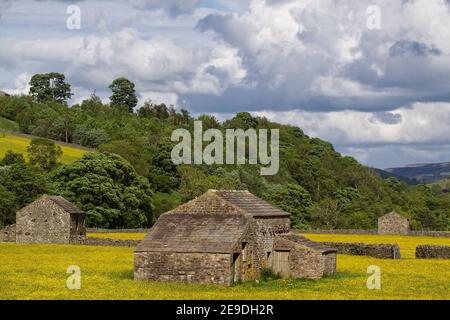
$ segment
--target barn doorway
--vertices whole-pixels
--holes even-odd
[[[289,258],[289,251],[275,251],[271,260],[272,264],[272,268],[275,273],[279,273],[280,274],[284,277],[286,278],[290,277]]]

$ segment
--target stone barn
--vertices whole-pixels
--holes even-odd
[[[56,196],[44,196],[17,212],[16,217],[16,243],[51,243],[60,244],[77,243],[86,236],[85,221],[85,216],[84,212],[62,197]]]
[[[388,235],[408,235],[410,230],[409,223],[407,218],[395,212],[390,213],[383,216],[378,219],[378,233]]]
[[[9,97],[10,95],[9,94],[5,92],[0,90],[0,96],[2,96]]]
[[[16,241],[15,224],[7,226],[0,230],[0,242],[14,242]]]
[[[290,228],[290,215],[274,207],[247,191],[224,191],[210,190],[203,195],[162,215],[143,241],[136,248],[134,259],[135,267],[135,280],[177,281],[231,285],[236,282],[257,279],[262,268],[270,268],[286,277],[315,278],[335,272],[336,250],[325,247],[289,232]]]

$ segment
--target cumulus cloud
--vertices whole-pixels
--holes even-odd
[[[15,69],[19,68],[36,72],[42,72],[55,69],[64,72],[74,85],[89,88],[106,88],[115,77],[126,76],[136,82],[139,90],[166,92],[174,94],[182,94],[188,92],[200,94],[214,94],[219,95],[228,86],[238,82],[245,76],[245,71],[240,67],[241,62],[236,50],[224,44],[214,47],[183,47],[166,38],[141,38],[135,30],[127,28],[116,33],[99,36],[77,37],[46,39],[46,41],[34,40],[20,40],[9,38],[1,38],[2,48],[0,52],[0,61],[8,68]]]
[[[258,94],[252,94],[255,98],[253,106],[282,109],[303,108],[313,110],[339,110],[345,109],[368,110],[388,110],[418,101],[450,101],[448,90],[450,86],[450,11],[448,2],[444,0],[417,0],[411,1],[393,0],[381,0],[377,2],[381,10],[381,31],[367,28],[367,8],[374,2],[363,0],[335,1],[331,0],[277,1],[254,0],[248,11],[241,13],[212,14],[201,20],[197,26],[200,31],[213,33],[221,40],[239,49],[248,73],[247,81],[248,91],[270,92],[278,101],[277,105],[270,105],[265,101],[257,100]]]
[[[351,154],[368,163],[384,163],[410,159],[443,159],[450,155],[448,127],[450,94],[450,7],[448,0],[287,0],[211,1],[189,0],[185,1],[165,0],[80,0],[0,0],[1,32],[0,39],[0,86],[14,92],[25,92],[27,78],[34,73],[56,71],[65,73],[76,94],[72,102],[86,98],[94,89],[105,100],[109,94],[107,87],[115,77],[125,76],[136,82],[141,102],[148,100],[186,106],[195,114],[212,113],[222,120],[243,109],[266,115],[275,120],[298,125],[310,134],[334,142],[343,153]],[[65,5],[76,3],[82,7],[82,30],[69,32],[65,27]],[[367,7],[377,4],[381,10],[381,30],[367,28]],[[383,152],[393,154],[383,158]],[[396,145],[399,153],[393,152]]]
[[[399,108],[386,113],[351,111],[352,110],[328,112],[310,112],[302,110],[298,110],[283,112],[264,111],[255,113],[271,119],[285,123],[292,123],[301,127],[308,133],[341,144],[382,144],[387,143],[410,144],[447,144],[450,140],[450,131],[448,127],[450,120],[450,103],[416,103],[409,107]]]
[[[382,166],[391,166],[414,162],[435,161],[441,161],[450,159],[450,131],[448,127],[450,120],[450,103],[415,103],[409,108],[403,107],[387,112],[380,113],[376,112],[345,111],[323,112],[310,112],[302,110],[296,110],[284,112],[262,111],[255,114],[265,116],[274,121],[293,124],[303,128],[306,133],[333,142],[343,153],[352,155],[365,163]]]

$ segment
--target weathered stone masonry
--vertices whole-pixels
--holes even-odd
[[[378,219],[378,233],[388,235],[408,235],[410,230],[409,223],[408,219],[399,214],[395,212],[390,213],[383,216]]]
[[[85,227],[85,213],[63,198],[55,196],[44,196],[18,211],[16,215],[16,242],[21,243],[51,243],[60,244],[77,243],[84,239],[86,234]]]
[[[246,191],[222,191],[210,190],[204,195],[160,216],[155,225],[135,250],[135,278],[141,280],[145,279],[163,281],[180,281],[202,283],[211,283],[229,285],[237,281],[247,281],[259,278],[262,268],[271,268],[287,277],[303,277],[316,278],[336,272],[336,250],[325,247],[294,234],[289,234],[290,222],[289,214],[274,207]],[[277,251],[277,241],[281,241],[281,236],[286,246]]]

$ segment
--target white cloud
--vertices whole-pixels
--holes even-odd
[[[262,105],[281,110],[300,108],[330,110],[356,109],[360,110],[393,109],[399,106],[419,101],[430,101],[449,100],[448,89],[450,85],[450,12],[448,1],[442,0],[383,0],[377,1],[381,9],[381,30],[368,30],[366,23],[369,16],[365,9],[374,2],[367,0],[336,1],[332,0],[276,1],[253,0],[248,11],[241,13],[213,14],[199,21],[199,29],[206,32],[213,32],[222,40],[239,49],[248,75],[249,92],[255,97],[251,102],[255,105]],[[258,92],[270,91],[271,95],[277,97],[278,105],[269,106],[262,100],[257,100]],[[394,55],[392,49],[400,46],[401,50]]]
[[[258,112],[256,114],[265,116],[272,120],[294,124],[304,129],[306,133],[343,145],[360,144],[418,144],[437,143],[444,144],[450,142],[450,131],[448,127],[450,120],[450,103],[416,103],[410,108],[400,108],[393,110],[389,113],[391,119],[385,119],[371,112],[361,112],[348,110],[336,112],[308,112],[299,110],[286,112],[274,112],[270,111]]]
[[[107,87],[115,77],[126,76],[135,82],[141,100],[151,99],[155,101],[187,105],[193,114],[209,112],[222,119],[237,111],[258,111],[276,120],[298,125],[310,134],[333,142],[343,151],[368,162],[406,161],[410,159],[442,159],[450,156],[448,121],[450,117],[450,9],[448,0],[301,0],[202,1],[146,0],[86,0],[78,2],[82,8],[82,30],[69,33],[65,28],[65,5],[72,1],[0,0],[1,27],[0,44],[0,85],[14,92],[26,92],[26,79],[35,73],[56,71],[65,73],[76,94],[72,102],[80,101],[95,90],[106,101],[109,95]],[[367,6],[376,4],[381,7],[381,30],[368,30],[367,25]],[[422,145],[439,146],[428,149]]]
[[[31,78],[31,75],[25,72],[26,73],[22,73],[17,76],[14,82],[14,87],[10,88],[5,88],[5,91],[13,95],[25,95],[29,93],[30,85],[29,87],[29,82]]]
[[[83,86],[87,88],[106,88],[116,76],[125,76],[136,82],[138,89],[144,92],[155,91],[175,94],[188,92],[202,94],[219,94],[229,86],[238,85],[242,78],[246,75],[236,50],[225,44],[220,44],[214,47],[195,47],[178,45],[169,39],[153,37],[149,38],[141,38],[135,29],[126,28],[118,32],[104,35],[95,35],[84,37],[71,37],[40,40],[21,40],[9,38],[0,38],[2,49],[0,53],[0,61],[10,68],[17,68],[35,72],[49,71],[55,68],[64,73],[75,86]]]

